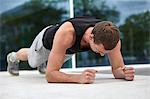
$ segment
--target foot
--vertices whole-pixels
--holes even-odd
[[[13,53],[9,53],[7,56],[7,64],[8,62],[7,70],[10,74],[15,76],[19,76],[19,61],[13,61],[11,60],[12,54]]]
[[[46,70],[46,65],[47,67],[46,63],[42,63],[38,68],[38,70],[40,73],[41,74],[45,74]]]

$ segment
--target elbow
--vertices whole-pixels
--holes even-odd
[[[49,74],[47,72],[45,76],[47,82],[50,83]]]
[[[54,82],[53,81],[52,76],[52,72],[48,72],[47,74],[47,71],[45,77],[48,83]]]

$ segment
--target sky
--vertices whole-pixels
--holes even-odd
[[[24,3],[30,0],[0,0],[0,13],[4,12],[11,9]]]
[[[137,13],[142,12],[146,9],[150,10],[150,1],[148,0],[105,0],[107,1],[107,5],[112,6],[116,5],[114,6],[116,6],[118,11],[121,12],[120,15],[121,19],[119,24],[122,24],[126,18],[127,17],[132,14],[135,13]],[[21,5],[26,2],[31,1],[29,0],[0,0],[0,15],[3,11],[4,12],[16,7],[17,6]],[[145,1],[145,4],[140,4],[143,2],[135,3],[131,2],[132,1]],[[129,4],[126,4],[126,1],[131,1],[129,2],[132,4],[127,3]],[[124,2],[119,2],[122,1]],[[124,12],[125,10],[125,14]]]
[[[31,1],[29,0],[0,0],[0,13],[4,12],[11,9],[24,3],[28,1]],[[149,1],[150,0],[110,0],[112,1]],[[107,0],[109,1],[111,1],[109,0]],[[110,2],[112,3],[114,2]]]

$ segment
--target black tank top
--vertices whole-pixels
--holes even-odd
[[[94,27],[97,22],[101,22],[100,21],[99,19],[92,18],[79,17],[75,18],[71,18],[60,23],[61,24],[55,25],[54,25],[46,30],[43,36],[43,44],[45,48],[50,50],[52,49],[53,41],[54,37],[56,32],[63,23],[68,21],[71,22],[74,28],[76,34],[76,38],[75,42],[72,47],[66,50],[66,54],[73,54],[79,52],[81,52],[89,50],[89,49],[82,48],[81,50],[80,46],[81,40],[86,30],[90,27]]]

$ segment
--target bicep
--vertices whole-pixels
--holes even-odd
[[[70,30],[63,30],[65,29],[63,28],[68,27],[68,29],[69,29],[69,26],[71,25],[66,24],[62,26],[57,30],[57,31],[54,38],[53,43],[52,50],[50,52],[48,59],[47,70],[48,72],[57,70],[58,71],[60,69],[64,62],[65,54],[67,49],[71,46],[73,37],[72,35],[72,31]]]

